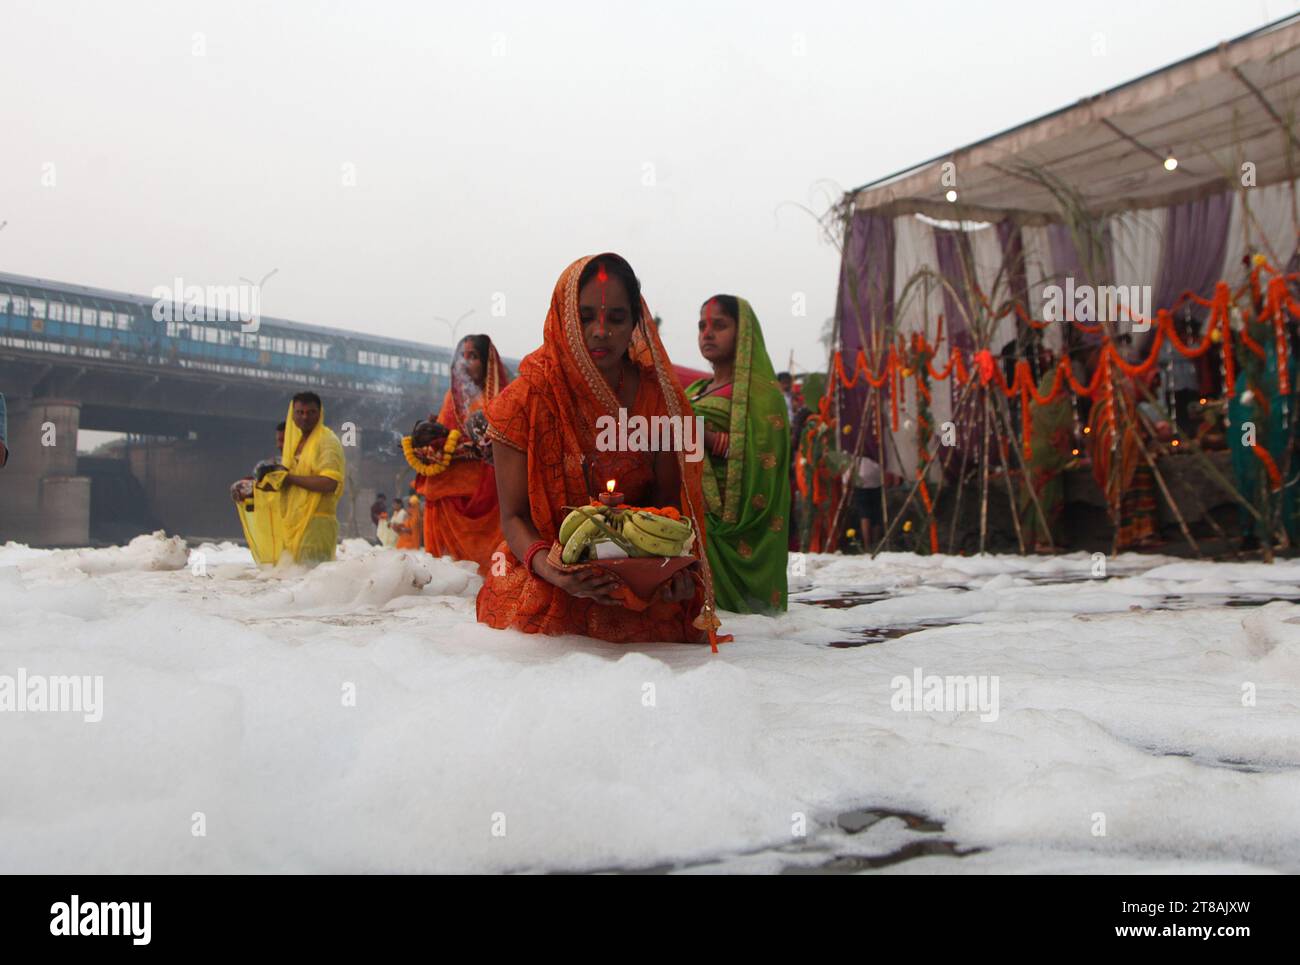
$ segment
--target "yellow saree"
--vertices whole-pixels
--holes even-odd
[[[297,563],[317,563],[334,559],[338,539],[337,506],[344,489],[345,458],[339,438],[325,425],[323,407],[319,422],[304,442],[301,431],[294,422],[290,405],[280,463],[289,468],[268,473],[254,487],[254,508],[252,513],[240,512],[250,550],[258,563],[277,563],[287,553]],[[288,474],[331,478],[339,484],[332,493],[322,494],[297,486],[283,486]]]

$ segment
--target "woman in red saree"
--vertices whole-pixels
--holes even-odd
[[[447,470],[435,475],[417,475],[416,488],[425,498],[424,523],[424,545],[429,554],[476,562],[484,575],[502,538],[494,466],[486,460],[482,430],[487,426],[482,411],[509,382],[509,375],[488,335],[467,335],[457,344],[451,369],[451,384],[436,420],[445,427],[461,431],[462,439]]]
[[[687,461],[685,452],[599,451],[596,443],[601,416],[674,416],[688,420],[693,412],[675,377],[631,267],[618,255],[608,254],[575,260],[559,278],[545,323],[543,346],[522,360],[518,377],[487,409],[496,467],[504,542],[477,598],[478,620],[493,627],[549,634],[579,634],[614,642],[706,642],[717,625],[707,564],[702,552],[703,522],[702,461]],[[647,609],[637,612],[621,604],[616,580],[602,569],[562,570],[547,561],[547,552],[570,508],[586,504],[613,479],[628,505],[675,507],[692,519],[701,538],[696,543],[698,577],[680,573],[662,586]]]

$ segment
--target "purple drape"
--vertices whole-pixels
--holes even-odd
[[[1081,264],[1074,238],[1068,226],[1060,223],[1053,223],[1048,226],[1047,235],[1052,263],[1052,271],[1048,281],[1064,288],[1067,278],[1073,278],[1076,285],[1085,284],[1087,280]]]
[[[968,352],[972,349],[973,341],[967,320],[971,310],[965,265],[970,264],[969,242],[964,232],[938,228],[933,229],[938,271],[947,283],[943,290],[945,328],[948,344]]]
[[[836,313],[840,335],[840,347],[847,375],[852,374],[857,353],[862,348],[877,371],[881,363],[873,354],[884,343],[884,337],[874,337],[877,332],[887,333],[892,330],[894,309],[894,256],[895,236],[893,219],[866,212],[855,212],[849,223],[842,262]],[[844,390],[836,377],[841,423],[841,445],[855,450],[864,431],[863,451],[879,459],[874,432],[874,419],[866,419],[867,383],[861,379],[852,389]]]
[[[976,345],[967,318],[974,315],[971,291],[977,280],[968,276],[968,266],[974,265],[968,236],[964,231],[934,228],[937,270],[952,289],[944,288],[944,318],[946,341],[950,351],[959,350],[969,364]],[[963,463],[973,464],[978,460],[982,445],[983,411],[977,391],[966,392],[962,402],[963,390],[954,376],[947,381],[950,394],[952,419],[956,428],[956,445],[939,456],[945,472],[951,476],[959,473]]]
[[[1076,289],[1087,284],[1106,285],[1114,278],[1113,255],[1109,226],[1105,227],[1104,242],[1106,261],[1106,277],[1091,280],[1080,257],[1073,233],[1068,225],[1059,222],[1048,225],[1047,234],[1053,269],[1046,283],[1067,289],[1067,279],[1072,279]],[[1091,346],[1101,343],[1101,333],[1083,331],[1071,325],[1067,331],[1066,344]],[[1067,319],[1073,317],[1073,303],[1064,306]]]
[[[1226,192],[1169,207],[1164,242],[1154,295],[1153,309],[1171,308],[1183,290],[1190,290],[1204,298],[1211,296],[1216,282],[1220,280],[1228,241],[1228,231],[1232,206],[1232,194]],[[1197,306],[1193,305],[1193,314],[1198,317]]]
[[[1009,218],[1005,218],[996,224],[996,228],[1010,297],[1021,304],[1028,312],[1028,287],[1022,235],[1019,226]],[[1019,332],[1024,323],[1017,321],[1017,331]]]

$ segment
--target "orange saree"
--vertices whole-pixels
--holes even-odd
[[[521,361],[518,378],[488,406],[489,435],[495,445],[510,446],[526,455],[530,515],[541,539],[554,541],[568,508],[587,504],[607,479],[615,479],[628,505],[644,505],[654,487],[653,453],[596,451],[597,421],[602,415],[617,418],[619,403],[599,373],[584,344],[578,308],[578,281],[591,256],[572,263],[557,282],[545,323],[543,345]],[[527,571],[503,540],[501,564],[492,567],[477,598],[478,620],[497,629],[513,628],[527,633],[578,634],[612,642],[706,642],[710,627],[717,627],[706,560],[699,560],[697,593],[689,601],[656,602],[639,612],[573,596]],[[692,417],[692,410],[675,376],[644,301],[628,352],[641,377],[633,414]],[[693,518],[698,534],[697,557],[702,557],[703,525],[702,462],[689,463],[679,451],[677,458],[681,475],[680,510]]]
[[[449,429],[459,429],[467,440],[456,452],[448,469],[440,474],[416,477],[416,489],[425,496],[424,523],[424,545],[429,554],[476,562],[481,573],[486,574],[493,554],[502,539],[495,476],[492,466],[483,460],[468,440],[470,418],[494,399],[509,380],[509,375],[490,341],[482,390],[472,382],[459,360],[461,347],[458,343],[451,377],[452,383],[436,420]]]

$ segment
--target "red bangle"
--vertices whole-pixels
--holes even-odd
[[[526,570],[531,576],[532,573],[532,562],[534,557],[540,552],[548,550],[551,545],[549,541],[540,539],[530,545],[525,554],[523,562]]]

